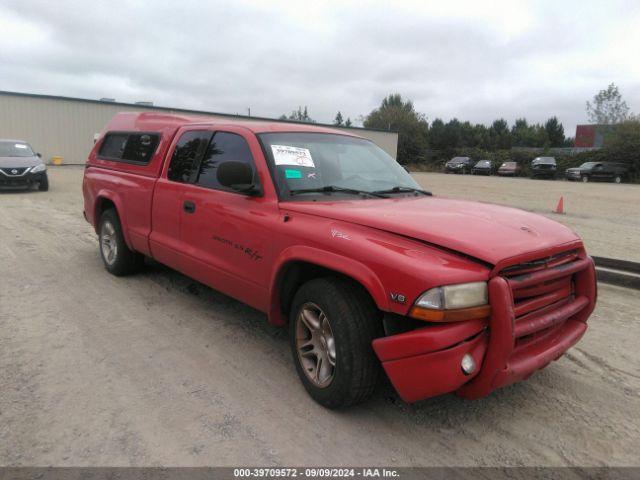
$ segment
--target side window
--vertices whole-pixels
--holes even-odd
[[[123,160],[145,163],[149,163],[155,151],[159,141],[159,136],[148,134],[130,134],[127,140],[122,157]]]
[[[99,157],[111,160],[136,163],[145,164],[149,163],[154,154],[159,142],[159,135],[151,133],[117,132],[106,134],[98,154]]]
[[[219,184],[217,180],[217,167],[222,163],[226,161],[236,161],[249,164],[255,172],[253,159],[248,145],[245,139],[241,136],[233,133],[223,132],[216,132],[207,149],[201,164],[196,184],[209,188],[230,191],[229,189]]]
[[[106,135],[100,148],[99,155],[101,157],[112,159],[121,159],[123,154],[128,136],[126,133],[110,133]]]
[[[197,173],[198,166],[212,135],[212,132],[206,131],[188,131],[181,136],[175,148],[167,174],[169,180],[185,183],[190,183],[194,181]]]

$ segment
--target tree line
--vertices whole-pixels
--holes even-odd
[[[379,106],[360,119],[365,128],[394,131],[398,132],[398,145],[397,160],[402,164],[436,164],[456,154],[502,158],[506,158],[513,147],[526,147],[544,149],[573,146],[573,138],[565,136],[564,127],[556,116],[551,116],[543,123],[531,123],[524,117],[517,119],[511,126],[504,118],[498,118],[488,125],[453,119],[446,122],[438,117],[429,123],[426,116],[416,110],[412,101],[404,98],[398,92],[385,97]],[[584,160],[619,161],[631,164],[632,172],[640,177],[640,118],[633,115],[614,83],[599,92],[586,105],[587,116],[592,124],[606,125],[605,148],[599,152],[589,152],[567,161],[571,164]],[[306,107],[292,111],[290,115],[282,115],[279,119],[316,123],[310,116]],[[339,111],[332,123],[337,126],[352,126],[352,121]]]

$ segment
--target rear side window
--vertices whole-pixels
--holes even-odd
[[[154,154],[159,142],[159,135],[155,133],[121,132],[107,133],[97,156],[101,158],[118,161],[145,164],[149,163]]]
[[[190,183],[196,180],[198,171],[198,167],[212,136],[212,132],[206,131],[190,131],[184,133],[180,138],[175,148],[167,174],[169,180],[184,183]]]
[[[234,161],[246,163],[255,171],[253,159],[250,149],[245,139],[241,136],[236,134],[225,132],[216,132],[207,148],[203,159],[200,166],[198,177],[196,183],[201,186],[209,188],[229,191],[230,189],[219,184],[217,177],[217,169],[220,164],[227,161]]]

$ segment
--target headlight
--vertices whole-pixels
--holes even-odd
[[[35,166],[31,168],[31,173],[36,173],[41,172],[46,170],[46,167],[44,163],[42,163],[40,164]]]
[[[434,288],[422,294],[416,301],[410,312],[410,316],[423,320],[444,322],[468,320],[474,318],[483,318],[489,316],[490,308],[488,304],[487,282],[473,282],[463,284],[443,286]]]

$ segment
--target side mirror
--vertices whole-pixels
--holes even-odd
[[[36,153],[36,155],[39,159],[40,158],[42,157],[41,153]]]
[[[243,193],[252,194],[258,194],[259,190],[253,182],[253,170],[247,163],[235,161],[228,161],[219,165],[217,169],[217,179],[220,184],[224,186]]]

